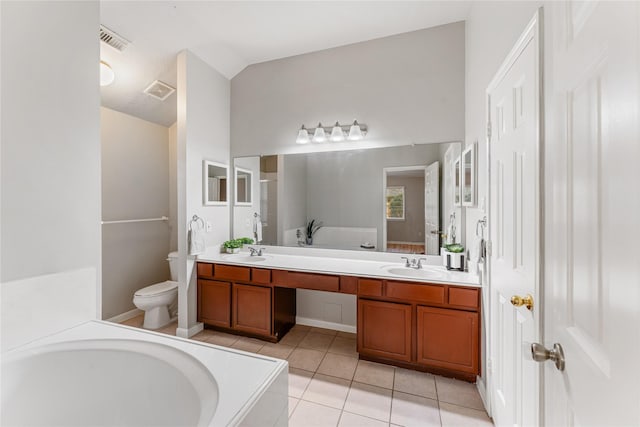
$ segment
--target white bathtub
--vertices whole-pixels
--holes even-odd
[[[2,365],[1,425],[77,426],[114,425],[145,426],[165,426],[249,425],[258,420],[265,425],[287,425],[287,364],[283,361],[102,322],[89,322],[3,354]]]

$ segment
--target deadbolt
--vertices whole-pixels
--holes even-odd
[[[523,297],[516,295],[512,296],[511,300],[511,304],[515,306],[516,307],[526,306],[527,309],[531,311],[533,310],[533,304],[534,304],[532,296],[528,294],[524,297]]]
[[[543,362],[547,360],[552,360],[555,364],[556,368],[560,371],[564,371],[565,367],[565,360],[563,351],[562,347],[559,343],[555,343],[552,350],[546,349],[542,344],[536,343],[531,343],[531,352],[533,360],[539,362]]]

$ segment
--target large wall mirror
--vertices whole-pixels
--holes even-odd
[[[454,189],[456,178],[460,186],[460,160],[462,152],[461,142],[339,151],[238,158],[234,161],[259,165],[259,203],[255,203],[251,212],[246,212],[240,219],[235,212],[234,235],[240,235],[238,228],[246,226],[256,212],[260,218],[262,244],[368,251],[378,251],[438,255],[447,233],[454,232],[456,242],[464,244],[464,209],[460,204],[460,195],[455,199]],[[310,245],[305,235],[305,227],[312,219],[323,226],[316,232]]]
[[[228,166],[223,164],[207,160],[203,160],[203,201],[204,205],[226,205],[228,200],[228,192],[229,188],[228,177]]]

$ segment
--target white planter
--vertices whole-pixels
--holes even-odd
[[[449,270],[458,270],[463,271],[465,263],[465,256],[464,252],[458,253],[450,252],[443,248],[441,248],[441,253],[444,266]]]

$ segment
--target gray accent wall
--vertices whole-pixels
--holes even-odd
[[[102,184],[102,216],[104,221],[152,218],[170,215],[170,161],[169,128],[106,108],[101,108]],[[169,268],[166,259],[170,249],[171,224],[166,221],[146,222],[102,225],[102,294],[103,318],[107,319],[134,309],[133,296],[138,289],[170,279]]]
[[[251,65],[231,80],[231,144],[233,157],[266,154],[285,154],[299,152],[322,151],[353,147],[353,143],[295,145],[296,134],[302,124],[314,128],[320,120],[326,126],[332,126],[338,120],[345,125],[356,119],[370,127],[366,139],[357,143],[359,147],[388,146],[427,142],[461,141],[464,137],[465,23],[460,22],[272,61]]]

